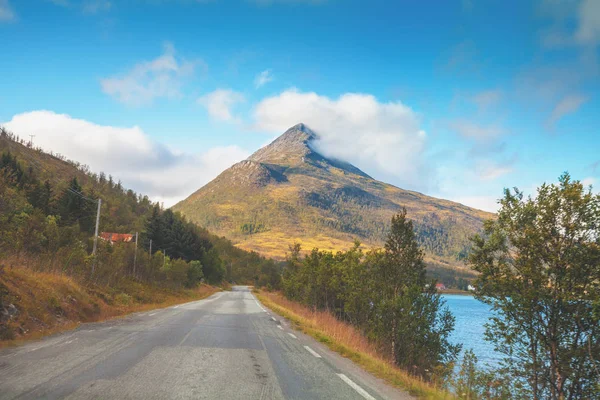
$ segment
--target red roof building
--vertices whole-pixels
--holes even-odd
[[[437,283],[436,285],[436,289],[439,290],[446,290],[446,288],[444,284],[442,283]]]
[[[115,242],[124,242],[128,243],[135,242],[134,237],[134,235],[130,234],[113,233],[109,232],[100,232],[102,233],[98,236],[102,239],[106,241],[109,241],[111,244]]]

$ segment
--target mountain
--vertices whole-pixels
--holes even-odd
[[[494,215],[453,202],[402,189],[376,180],[349,163],[326,157],[318,152],[315,145],[319,139],[318,135],[302,123],[288,130],[269,145],[258,150],[247,159],[234,165],[174,207],[190,220],[233,241],[239,247],[282,259],[290,245],[298,241],[306,251],[316,247],[326,250],[348,249],[357,239],[367,247],[382,246],[392,216],[404,207],[415,224],[419,240],[426,250],[428,262],[442,266],[459,267],[469,245],[468,237],[481,230],[483,222]]]

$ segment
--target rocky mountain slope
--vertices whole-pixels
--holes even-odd
[[[483,221],[493,215],[454,202],[430,197],[416,192],[405,190],[376,180],[351,164],[325,157],[315,150],[314,144],[318,136],[303,124],[297,124],[269,145],[257,151],[247,159],[234,165],[174,207],[192,221],[232,240],[241,248],[254,250],[266,255],[282,258],[292,243],[299,242],[306,251],[315,248],[334,250],[349,248],[357,239],[367,247],[379,246],[383,243],[392,216],[404,206],[415,223],[419,239],[427,252],[429,262],[444,266],[460,267],[468,245],[468,237],[481,229]]]

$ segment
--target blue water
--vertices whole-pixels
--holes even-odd
[[[479,360],[479,365],[484,366],[487,364],[490,366],[497,366],[502,356],[495,352],[492,344],[484,339],[485,325],[492,314],[489,306],[477,300],[473,296],[447,294],[442,296],[445,300],[450,310],[456,319],[455,324],[455,328],[450,340],[454,343],[463,343],[463,351],[471,348]],[[462,352],[458,360],[462,362]]]

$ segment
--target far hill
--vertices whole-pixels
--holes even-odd
[[[232,240],[238,247],[278,258],[284,258],[290,245],[298,241],[306,251],[316,247],[325,250],[348,249],[357,239],[367,247],[382,246],[392,216],[404,206],[415,224],[419,239],[426,250],[430,264],[447,267],[460,268],[469,245],[468,237],[481,230],[483,221],[494,216],[489,213],[474,209],[455,202],[435,198],[416,192],[402,189],[374,179],[358,168],[346,162],[325,157],[314,148],[319,136],[303,124],[297,124],[270,144],[225,171],[212,181],[173,207],[195,223]]]

